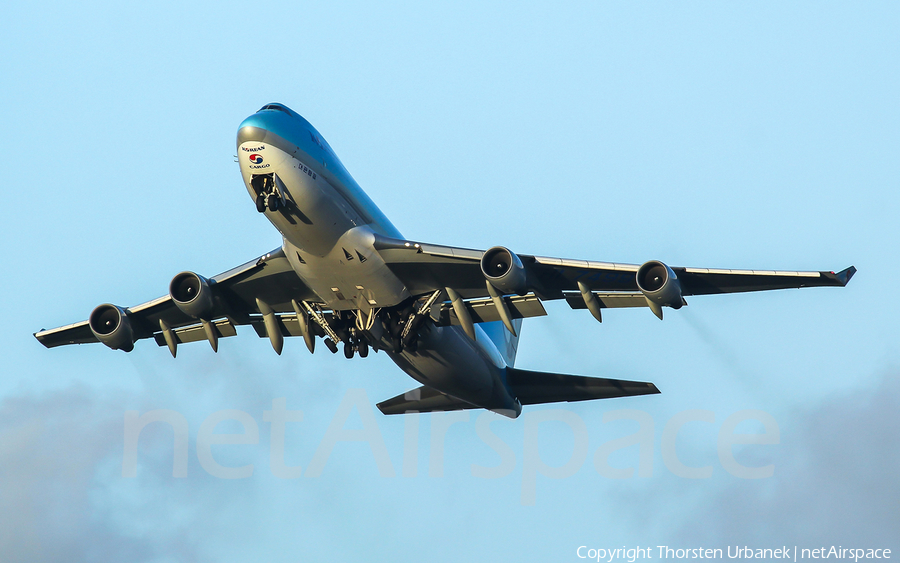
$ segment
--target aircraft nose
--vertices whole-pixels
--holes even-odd
[[[237,145],[240,146],[245,143],[261,143],[266,141],[267,134],[270,130],[270,126],[265,119],[260,119],[257,114],[246,119],[242,122],[238,130],[237,137]]]
[[[239,127],[238,134],[238,144],[245,142],[265,142],[265,132],[279,134],[291,126],[294,120],[292,111],[281,103],[271,103],[264,106],[258,111],[244,120]]]
[[[276,112],[262,110],[242,121],[237,134],[237,152],[242,169],[251,174],[261,174],[273,172],[284,160],[288,155],[278,148],[278,140],[283,134],[280,128],[279,117]]]

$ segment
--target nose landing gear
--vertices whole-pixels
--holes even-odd
[[[274,172],[269,174],[255,175],[251,177],[251,186],[256,194],[255,202],[257,211],[263,213],[267,209],[272,213],[285,206],[284,196],[280,193],[274,178]]]

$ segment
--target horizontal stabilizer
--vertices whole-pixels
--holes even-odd
[[[523,405],[590,400],[643,395],[660,393],[653,383],[630,381],[524,370],[513,368],[507,368],[507,383],[512,392]],[[442,393],[429,387],[422,386],[378,404],[378,408],[385,415],[418,412],[448,411],[481,408],[481,407]]]
[[[507,383],[514,394],[523,405],[559,402],[568,402],[642,395],[660,393],[653,383],[611,379],[524,370],[513,368],[507,368]]]
[[[402,414],[413,411],[418,412],[448,411],[480,408],[480,407],[442,393],[430,387],[422,386],[376,405],[384,415],[397,414]]]

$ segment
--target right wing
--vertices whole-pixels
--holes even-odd
[[[538,299],[533,303],[521,303],[530,307],[527,312],[516,313],[510,297],[504,297],[511,317],[525,317],[545,314],[539,303],[544,300],[565,299],[572,308],[580,309],[595,305],[594,309],[625,307],[650,307],[660,317],[660,304],[677,308],[684,304],[682,296],[745,292],[821,286],[844,287],[857,270],[852,266],[836,273],[831,271],[791,271],[716,269],[667,266],[653,260],[644,266],[658,266],[671,272],[663,279],[677,278],[680,290],[677,298],[654,304],[638,286],[637,277],[642,265],[542,257],[517,254],[525,273],[526,282],[520,295],[532,294]],[[484,303],[482,318],[496,320],[481,263],[486,251],[420,243],[377,237],[376,246],[388,266],[404,283],[412,295],[423,295],[439,289],[451,288],[470,305]],[[455,324],[455,316],[445,303],[443,317],[450,319],[443,324]]]
[[[480,264],[485,251],[413,242],[377,237],[376,246],[388,266],[407,286],[411,294],[425,294],[444,287],[453,287],[464,299],[488,297]],[[636,282],[636,275],[641,265],[555,258],[518,254],[528,274],[528,289],[543,300],[564,298],[567,291],[579,291],[578,281],[582,282],[592,291],[610,293],[610,297],[626,292],[640,292]],[[786,271],[673,267],[686,296],[821,286],[845,286],[857,269],[851,266],[838,273],[827,271]]]
[[[233,325],[262,324],[257,298],[275,311],[282,312],[293,311],[291,299],[317,300],[315,296],[293,271],[281,248],[209,279],[209,287],[213,289],[214,307],[208,317],[217,337],[233,336],[236,332]],[[165,344],[162,334],[163,326],[169,327],[177,343],[207,339],[206,331],[199,320],[182,312],[173,301],[170,294],[145,303],[124,309],[135,340],[156,337],[159,344]],[[64,345],[98,342],[89,325],[88,320],[73,324],[35,333],[36,339],[48,348]]]

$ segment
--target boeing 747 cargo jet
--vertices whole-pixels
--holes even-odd
[[[237,133],[237,152],[244,184],[255,205],[283,236],[281,247],[210,279],[193,272],[178,273],[170,282],[168,295],[129,308],[106,303],[95,308],[86,321],[34,334],[45,347],[96,342],[128,353],[139,339],[152,339],[175,355],[180,344],[206,339],[215,352],[221,338],[235,336],[237,325],[249,326],[281,353],[285,336],[301,336],[312,353],[318,337],[333,354],[342,346],[345,357],[366,357],[370,349],[383,352],[422,386],[377,405],[386,414],[483,408],[514,418],[521,413],[522,405],[642,395],[660,392],[650,383],[531,371],[513,367],[523,318],[546,315],[542,301],[564,299],[572,309],[586,309],[598,322],[606,308],[644,307],[662,320],[664,307],[680,309],[687,296],[821,286],[845,286],[856,271],[852,266],[840,272],[763,271],[673,267],[655,259],[639,265],[564,259],[519,254],[499,245],[484,251],[422,243],[404,238],[349,174],[322,135],[306,120],[283,104],[271,103],[242,122]]]

